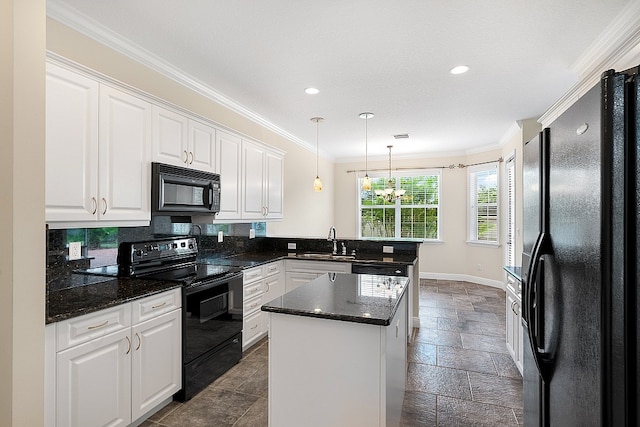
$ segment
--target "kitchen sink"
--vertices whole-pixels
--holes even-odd
[[[298,254],[295,256],[300,258],[317,259],[323,259],[332,260],[330,259],[339,260],[352,260],[356,257],[352,255],[334,255],[330,253],[304,253],[302,254]]]

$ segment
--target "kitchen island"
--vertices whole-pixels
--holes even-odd
[[[292,426],[395,426],[399,425],[406,384],[407,306],[406,289],[409,283],[409,278],[359,274],[328,273],[262,306],[262,310],[268,312],[270,317],[269,345],[269,425],[281,427]]]

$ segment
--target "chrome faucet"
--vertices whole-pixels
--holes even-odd
[[[335,255],[337,254],[337,247],[336,230],[334,226],[331,226],[329,232],[327,239],[328,241],[332,241],[333,243],[333,249],[332,254]]]

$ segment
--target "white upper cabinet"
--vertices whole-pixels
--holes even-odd
[[[217,220],[226,220],[241,219],[241,139],[234,135],[221,131],[217,131],[216,136],[217,142],[219,163],[217,169],[221,179],[221,188],[220,211],[216,217]]]
[[[283,155],[280,153],[261,144],[243,140],[242,165],[243,176],[242,215],[243,219],[254,219],[259,220],[283,218]]]
[[[148,225],[151,219],[151,161],[220,174],[221,182],[220,212],[215,216],[216,222],[260,221],[283,218],[284,152],[264,144],[244,139],[232,131],[223,130],[203,118],[149,101],[145,95],[129,88],[120,89],[117,83],[92,76],[92,72],[87,70],[77,71],[48,62],[46,77],[46,220],[52,228],[61,228]]]
[[[147,102],[116,89],[102,85],[100,89],[99,175],[99,186],[100,192],[99,217],[104,220],[143,220],[150,221],[150,181],[151,169],[150,165],[151,127],[151,106]]]
[[[216,129],[201,122],[189,119],[189,131],[188,138],[189,144],[190,166],[204,171],[217,173],[218,169],[216,163],[217,154],[216,135]]]
[[[46,139],[46,220],[54,224],[59,222],[81,225],[97,221],[127,221],[132,224],[139,224],[150,221],[150,168],[151,112],[149,103],[119,90],[101,84],[84,76],[52,64],[47,64]]]
[[[99,84],[93,80],[52,64],[47,64],[46,75],[46,221],[96,221],[97,206],[98,182],[96,173],[98,166],[98,106]]]
[[[192,168],[208,172],[216,172],[216,129],[198,121],[189,118],[179,113],[157,106],[153,106],[153,160],[157,162]]]
[[[153,113],[153,160],[157,162],[187,167],[191,159],[189,151],[188,140],[188,118],[167,109],[154,105],[152,109]]]

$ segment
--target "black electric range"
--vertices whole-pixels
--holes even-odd
[[[139,242],[123,242],[118,246],[118,264],[86,270],[82,273],[120,277],[136,277],[180,282],[183,286],[182,299],[182,359],[183,364],[182,379],[182,390],[175,395],[176,400],[188,400],[241,360],[242,354],[242,338],[243,314],[242,293],[243,277],[241,268],[233,266],[197,263],[198,246],[195,237],[179,237]]]

